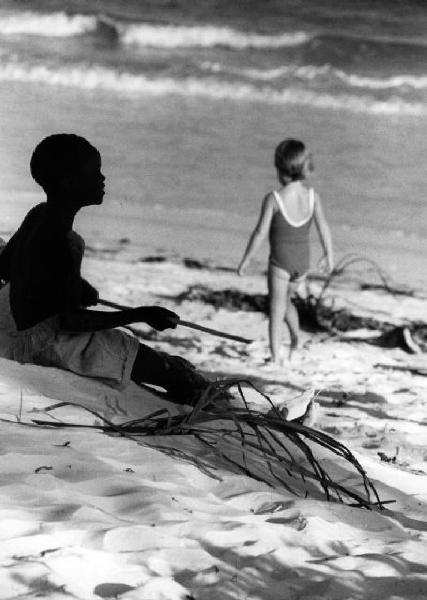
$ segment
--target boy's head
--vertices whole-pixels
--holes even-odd
[[[292,181],[304,180],[313,169],[313,165],[311,155],[307,150],[303,142],[291,138],[287,138],[278,145],[275,151],[275,166],[277,170],[280,181],[283,185]]]
[[[102,202],[104,186],[104,177],[101,172],[101,161],[99,151],[84,138],[78,135],[61,133],[48,136],[39,143],[33,152],[30,163],[31,174],[35,181],[42,187],[49,197],[57,192],[75,194],[82,197],[82,205]],[[88,194],[93,195],[88,203]]]

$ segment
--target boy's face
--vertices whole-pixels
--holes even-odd
[[[73,174],[71,179],[72,193],[74,197],[78,202],[80,207],[92,205],[101,205],[105,191],[105,177],[101,170],[101,158],[95,154],[86,158],[82,165],[82,167],[77,173]]]

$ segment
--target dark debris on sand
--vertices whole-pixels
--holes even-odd
[[[319,297],[309,294],[306,298],[296,294],[292,300],[298,311],[301,328],[306,331],[313,333],[320,332],[330,332],[334,335],[363,329],[378,332],[378,336],[368,341],[382,347],[400,347],[406,351],[413,353],[420,351],[427,351],[427,323],[419,322],[413,322],[403,326],[397,326],[393,323],[366,316],[356,315],[346,308],[335,308],[333,303],[324,297]],[[268,314],[268,297],[264,294],[250,294],[234,288],[215,290],[203,285],[192,285],[174,298],[179,303],[186,301],[197,302],[232,311],[250,311]]]

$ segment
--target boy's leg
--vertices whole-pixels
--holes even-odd
[[[197,372],[194,366],[189,362],[178,356],[172,356],[166,353],[155,350],[143,344],[139,344],[138,350],[133,367],[131,375],[131,379],[137,383],[146,383],[162,387],[170,393],[173,400],[188,404],[194,404],[198,399],[203,391],[211,383]]]

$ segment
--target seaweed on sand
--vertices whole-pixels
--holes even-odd
[[[325,279],[322,288],[318,294],[309,293],[303,297],[297,293],[292,300],[298,311],[302,328],[311,331],[323,331],[340,332],[363,328],[379,330],[387,329],[390,325],[376,319],[355,315],[346,309],[337,309],[332,299],[325,294],[335,278],[341,275],[351,266],[359,262],[367,262],[379,275],[383,288],[392,293],[392,288],[388,282],[387,277],[373,260],[355,255],[346,255]],[[233,310],[254,311],[268,313],[268,297],[264,294],[249,294],[236,289],[213,290],[203,285],[193,285],[175,298],[179,303],[185,300],[202,302],[218,308]]]
[[[379,507],[383,505],[373,484],[356,458],[345,446],[328,435],[296,421],[287,421],[268,396],[259,391],[250,381],[232,379],[212,383],[203,393],[195,405],[184,414],[172,415],[165,407],[142,418],[117,425],[105,419],[101,414],[81,406],[101,420],[102,424],[85,426],[100,429],[106,433],[120,435],[191,462],[210,475],[216,477],[211,471],[217,469],[217,460],[212,460],[212,455],[230,466],[233,470],[261,481],[273,487],[282,487],[298,495],[306,496],[314,492],[323,494],[327,500],[368,508]],[[196,456],[180,449],[176,436],[190,436],[206,447],[207,457]],[[270,409],[267,413],[255,410],[248,405],[243,386],[253,387],[269,404]],[[37,425],[60,427],[79,427],[74,423],[34,420]],[[232,388],[235,392],[233,402],[223,402]],[[149,436],[149,440],[144,441],[144,436]]]
[[[379,332],[380,336],[368,342],[387,347],[400,346],[408,351],[407,343],[402,337],[402,327],[397,327],[393,323],[371,317],[358,315],[345,308],[337,308],[333,298],[326,293],[334,280],[341,276],[350,268],[357,264],[366,266],[365,271],[374,271],[380,281],[377,285],[361,283],[359,288],[366,289],[370,286],[374,289],[381,289],[392,295],[414,295],[414,291],[403,289],[392,284],[388,276],[377,263],[369,258],[354,254],[350,254],[343,257],[337,264],[331,273],[324,279],[320,291],[316,293],[311,293],[308,286],[306,295],[295,294],[292,301],[297,308],[302,329],[312,332],[328,332],[335,335],[360,329],[364,329]],[[179,303],[185,300],[202,302],[222,309],[261,312],[268,314],[268,297],[264,294],[249,294],[233,288],[218,290],[213,290],[203,285],[193,285],[175,298]],[[427,323],[413,322],[404,326],[410,330],[414,343],[419,346],[420,350],[427,351]]]
[[[402,295],[404,290],[391,284],[387,275],[374,260],[354,254],[343,256],[325,280],[320,292],[316,296],[308,294],[305,299],[297,296],[294,300],[302,322],[311,326],[311,330],[322,329],[335,334],[356,330],[361,328],[381,332],[377,337],[365,341],[384,347],[400,347],[406,351],[413,353],[427,351],[427,323],[415,321],[401,326],[369,317],[356,315],[344,308],[336,310],[333,299],[327,299],[326,292],[334,279],[343,274],[346,269],[357,263],[365,263],[377,274],[381,282],[376,288],[381,289],[393,295]],[[414,291],[406,290],[406,295],[414,295]],[[361,289],[367,289],[367,284],[361,284]]]

